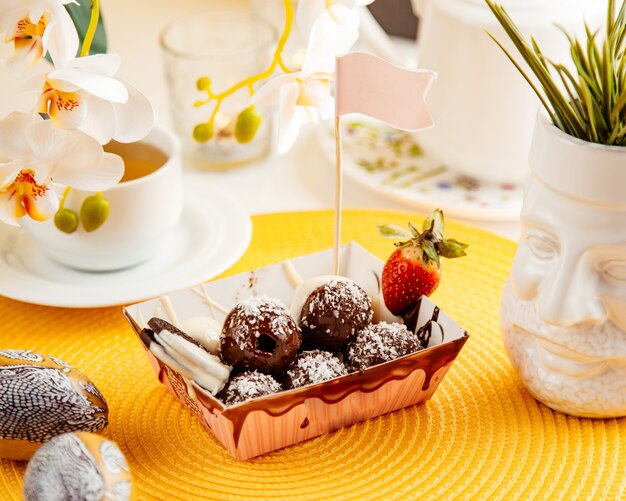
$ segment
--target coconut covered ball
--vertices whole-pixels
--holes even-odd
[[[333,280],[313,290],[304,303],[301,314],[301,326],[304,346],[330,351],[340,351],[357,333],[371,322],[373,315],[371,300],[365,291],[355,283],[349,280]]]
[[[282,391],[282,385],[270,375],[254,371],[247,371],[232,378],[218,395],[218,398],[222,400],[227,406],[233,405],[257,398],[273,394]]]
[[[298,388],[323,382],[341,376],[346,375],[348,372],[342,361],[331,353],[317,350],[301,352],[287,369],[283,380],[284,388],[289,389]]]
[[[348,367],[353,371],[359,371],[382,363],[391,361],[403,356],[424,349],[416,335],[407,329],[405,325],[400,323],[390,323],[382,322],[377,324],[372,324],[359,331],[354,341],[347,346],[346,357]]]

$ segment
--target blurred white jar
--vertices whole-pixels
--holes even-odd
[[[427,151],[445,164],[449,169],[487,181],[519,183],[529,171],[527,162],[534,122],[539,102],[527,83],[493,40],[489,38],[487,31],[492,34],[511,51],[518,61],[522,60],[484,0],[412,0],[415,12],[420,18],[418,48],[419,67],[435,70],[438,74],[438,79],[429,92],[428,103],[436,124],[433,129],[419,133],[419,139]],[[553,25],[557,22],[569,31],[581,32],[585,19],[593,30],[600,27],[605,19],[607,4],[606,0],[500,0],[524,34],[534,36],[547,56],[556,61],[565,63],[570,60],[567,38]]]

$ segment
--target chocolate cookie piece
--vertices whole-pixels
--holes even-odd
[[[184,332],[165,320],[157,317],[153,317],[148,321],[148,325],[154,334],[158,334],[162,331],[166,331],[181,337],[187,341],[208,352],[206,348],[192,338]],[[149,336],[149,332],[145,333]],[[144,331],[148,331],[145,328]],[[144,339],[142,336],[142,340]]]
[[[283,381],[283,385],[285,389],[291,389],[319,383],[348,374],[347,369],[340,359],[329,352],[317,350],[301,352],[287,369]]]
[[[380,364],[423,349],[416,335],[408,330],[404,324],[382,322],[378,324],[372,324],[359,332],[354,341],[349,344],[346,351],[346,361],[349,368],[353,371],[360,371],[372,366]]]
[[[284,306],[280,301],[266,297],[258,297],[249,299],[236,305],[226,317],[220,339],[221,355],[223,361],[238,370],[253,370],[280,375],[284,370],[294,359],[301,344],[301,333],[297,325]]]
[[[302,309],[301,318],[301,325],[303,340],[306,347],[317,348],[330,351],[339,351],[343,349],[348,341],[360,330],[367,326],[371,322],[373,315],[371,300],[365,291],[354,282],[346,280],[334,280],[315,289],[308,297]]]
[[[140,334],[141,340],[157,359],[180,374],[194,381],[200,386],[214,395],[223,388],[230,375],[230,368],[226,365],[216,356],[210,353],[207,348],[198,343],[192,338],[168,322],[158,318],[152,318],[148,323],[150,329],[143,329]]]
[[[228,406],[234,405],[252,399],[280,392],[282,388],[279,382],[270,375],[254,371],[247,371],[236,376],[230,380],[219,394],[217,398],[221,400]]]

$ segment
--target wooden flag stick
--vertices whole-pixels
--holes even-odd
[[[342,161],[341,138],[341,121],[340,116],[335,116],[336,159],[336,180],[335,203],[335,224],[334,243],[333,266],[333,274],[338,276],[340,267],[340,247],[341,233],[342,211]]]

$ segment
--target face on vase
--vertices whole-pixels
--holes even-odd
[[[559,387],[583,379],[596,379],[600,386],[607,388],[606,379],[615,380],[624,394],[623,399],[626,407],[626,206],[612,206],[588,203],[557,193],[533,176],[527,191],[522,214],[522,235],[511,274],[510,285],[504,293],[514,296],[514,300],[503,302],[503,326],[509,335],[508,349],[523,377],[542,379],[546,387],[535,388],[535,393],[548,392],[563,393],[564,389]],[[511,354],[511,340],[516,343]]]

